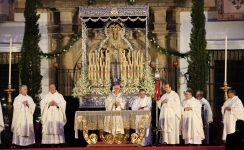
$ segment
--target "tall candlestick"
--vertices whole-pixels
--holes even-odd
[[[225,57],[224,70],[224,81],[227,82],[227,35],[225,38]]]
[[[10,44],[9,57],[9,79],[8,84],[11,85],[11,66],[12,52],[12,38],[10,38]]]

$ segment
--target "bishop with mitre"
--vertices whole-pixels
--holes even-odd
[[[116,84],[113,88],[113,92],[107,97],[105,101],[105,105],[106,111],[120,111],[124,109],[125,109],[126,105],[125,100],[122,93],[120,91],[120,85]],[[122,116],[107,116],[105,117],[104,126],[104,131],[110,133],[114,134],[112,135],[119,134],[124,134],[124,131],[123,120]]]

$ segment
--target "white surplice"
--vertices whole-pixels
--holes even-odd
[[[175,91],[171,91],[170,93],[165,93],[157,103],[157,105],[160,110],[159,125],[162,131],[161,132],[161,139],[162,139],[161,143],[174,144],[179,144],[180,125],[181,115],[181,104],[180,99],[178,95]],[[162,103],[162,102],[167,99],[168,99],[168,102],[166,103]]]
[[[35,109],[36,105],[33,100],[30,96],[26,95],[19,94],[15,99],[13,105],[13,115],[12,126],[13,138],[12,143],[16,145],[25,146],[27,146],[35,143],[35,137],[33,121],[33,116]],[[27,100],[29,107],[24,105],[23,102]]]
[[[65,143],[64,130],[64,126],[66,123],[66,117],[65,113],[66,107],[66,102],[61,94],[56,91],[53,95],[50,91],[47,95],[43,96],[45,97],[41,100],[41,111],[42,131],[42,144],[56,144]],[[57,106],[50,106],[50,103],[53,99],[57,104]]]
[[[222,110],[223,120],[224,127],[223,131],[223,135],[222,139],[225,140],[226,140],[227,133],[228,134],[230,134],[235,132],[236,121],[239,120],[244,120],[244,110],[243,105],[241,101],[238,97],[239,96],[234,96],[233,98],[229,99],[226,100],[222,107],[222,108],[221,112]],[[225,107],[230,107],[231,109],[231,111],[224,111]]]
[[[190,99],[186,99],[182,101],[182,109],[183,113],[182,124],[182,131],[183,139],[185,140],[185,144],[201,144],[203,139],[205,138],[203,128],[203,126],[201,114],[201,103],[193,97]],[[193,110],[185,111],[184,110],[184,108],[188,107],[191,107],[192,109]]]
[[[206,144],[209,144],[209,123],[213,122],[213,116],[211,107],[208,101],[209,100],[207,100],[204,98],[203,98],[199,100],[203,109],[202,111],[203,115],[202,113],[203,121],[204,121],[203,124],[205,125],[204,129]]]
[[[104,131],[109,132],[107,133],[112,133],[114,135],[119,133],[124,134],[123,118],[120,116],[106,116],[104,122]],[[122,94],[123,93],[118,93],[120,94],[116,95],[113,93],[112,92],[105,100],[105,105],[106,111],[120,111],[126,107],[125,105],[126,103],[124,98]],[[117,102],[120,104],[117,108],[113,105],[116,101]]]
[[[3,118],[2,107],[1,106],[2,106],[0,102],[0,143],[1,145],[1,134],[4,129],[4,123]]]
[[[203,105],[204,109],[204,115],[206,122],[206,123],[210,123],[213,122],[213,116],[211,107],[208,101],[204,98],[200,99],[202,100],[199,100],[201,104],[202,107]]]
[[[143,98],[137,97],[134,101],[134,102],[132,106],[132,110],[138,110],[140,109],[138,108],[143,107],[145,108],[139,110],[150,110],[151,110],[152,104],[152,102],[151,97],[146,96]],[[151,140],[151,132],[150,128],[148,128],[145,130],[145,134],[143,139],[141,145],[144,146],[150,145],[152,141]],[[136,120],[137,125],[140,121],[142,116],[137,116],[136,119]],[[139,133],[139,129],[136,129],[136,132]]]

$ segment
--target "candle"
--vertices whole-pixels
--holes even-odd
[[[92,56],[92,63],[94,66],[95,62],[95,53],[93,51]]]
[[[156,64],[156,69],[158,69],[158,64],[159,66],[158,59],[157,57],[156,59],[156,63],[155,66]]]
[[[11,85],[11,66],[12,52],[12,38],[10,38],[10,44],[9,57],[9,79],[8,84]]]
[[[227,35],[225,38],[225,57],[224,70],[224,82],[227,82]]]
[[[140,55],[140,51],[138,49],[137,56],[137,63],[139,63]]]
[[[145,55],[141,54],[141,63],[143,63],[144,56]]]

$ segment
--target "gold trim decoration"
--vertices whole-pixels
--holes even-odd
[[[114,142],[117,144],[122,144],[124,140],[124,135],[120,133],[119,133],[114,136],[115,138],[114,137]]]
[[[145,128],[140,128],[139,130],[139,134],[137,133],[133,133],[131,136],[131,143],[135,144],[139,144],[140,145],[144,137],[145,133]]]
[[[129,130],[125,129],[125,133],[123,139],[123,143],[126,143],[128,140],[130,136],[130,130],[128,129]]]
[[[94,133],[93,133],[89,135],[87,126],[86,125],[86,121],[84,118],[83,123],[83,136],[87,143],[90,144],[96,144],[98,139],[98,136]]]
[[[129,130],[125,130],[125,134],[119,134],[121,133],[114,135],[110,134],[112,133],[106,133],[108,134],[104,135],[104,130],[99,130],[99,136],[104,143],[107,144],[111,144],[115,143],[118,144],[127,143],[128,140],[130,136],[130,134]]]
[[[126,110],[122,111],[77,111],[75,115],[75,135],[77,139],[78,137],[78,130],[83,130],[83,134],[84,138],[88,144],[96,144],[98,139],[97,135],[93,133],[89,135],[89,130],[99,130],[99,136],[102,141],[106,144],[120,144],[125,143],[125,144],[129,142],[129,138],[131,137],[131,143],[136,144],[141,144],[145,134],[145,130],[146,128],[150,128],[150,124],[151,120],[150,111],[137,111]],[[125,134],[120,134],[112,135],[114,134],[104,132],[104,129],[106,125],[104,123],[105,118],[111,116],[109,117],[117,116],[121,116],[123,119],[124,130]],[[132,133],[130,136],[130,129],[139,129],[139,133]]]
[[[146,122],[149,118],[149,116],[145,115],[141,117],[141,119],[138,124],[139,126],[139,133],[133,133],[131,136],[131,142],[134,144],[141,144],[142,141],[145,135],[145,124]]]
[[[227,93],[229,89],[231,89],[231,87],[229,87],[226,81],[224,81],[223,87],[219,88],[222,89],[224,92],[224,100],[227,100],[228,98],[228,97]]]
[[[3,90],[8,93],[8,110],[9,114],[12,114],[13,105],[12,102],[13,104],[12,97],[12,92],[16,91],[14,90],[16,89],[12,89],[12,85],[10,84],[8,84],[8,89]]]
[[[135,144],[136,143],[138,138],[139,138],[139,135],[137,133],[133,133],[132,135],[131,133],[131,143]]]
[[[111,15],[113,16],[117,16],[118,14],[118,9],[116,8],[112,8],[111,11]]]
[[[104,136],[104,131],[103,130],[99,130],[99,136],[104,143],[107,144],[113,144],[114,142],[114,136],[113,135],[109,133]]]

